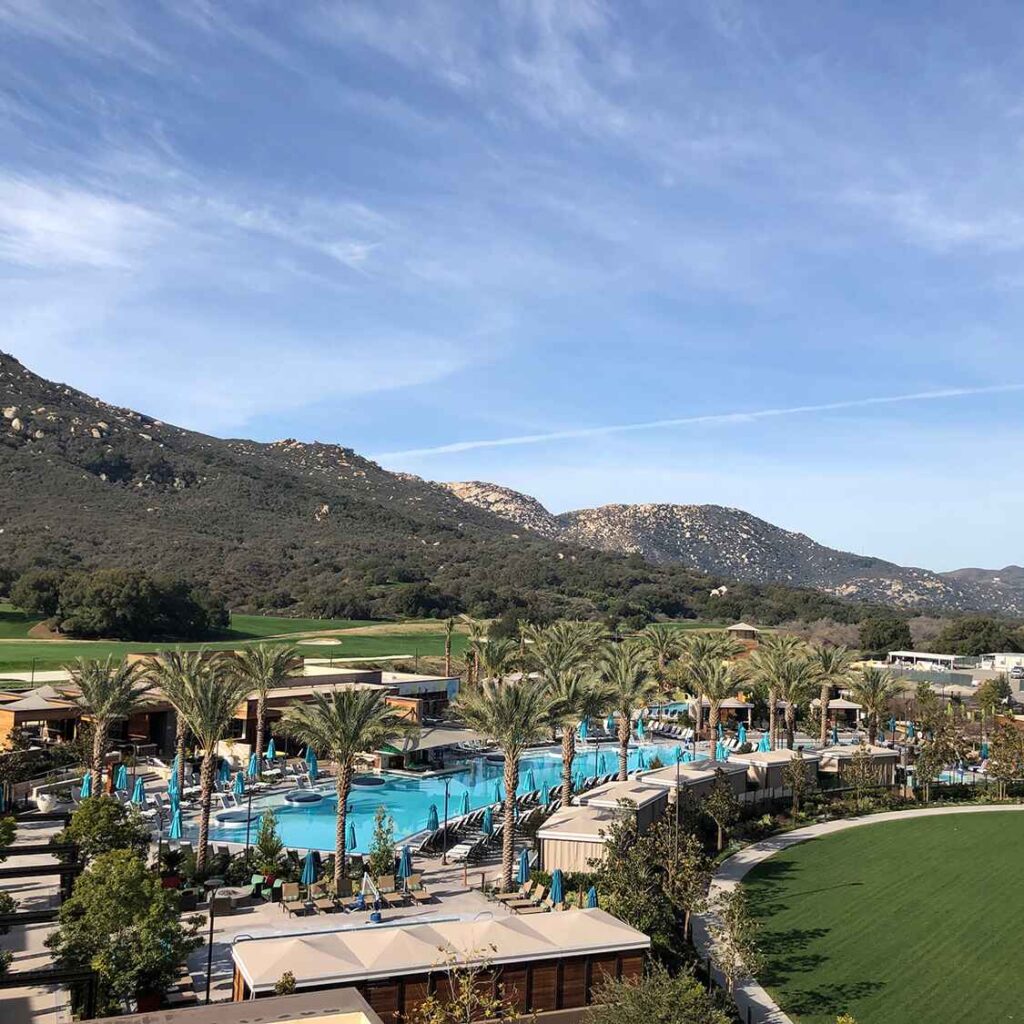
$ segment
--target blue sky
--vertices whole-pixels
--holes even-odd
[[[0,0],[0,345],[40,373],[186,426],[222,435],[330,440],[431,479],[489,479],[532,492],[555,511],[615,501],[711,502],[734,505],[837,546],[940,569],[1020,561],[1024,278],[1024,18],[1018,4],[742,2],[327,2]]]

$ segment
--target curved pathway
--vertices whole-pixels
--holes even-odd
[[[825,822],[801,828],[752,844],[724,861],[714,875],[709,892],[712,901],[718,893],[733,889],[754,867],[779,852],[804,841],[861,826],[911,818],[953,814],[1005,812],[1024,812],[1024,804],[1009,805],[965,805],[887,812]],[[742,1021],[751,1024],[795,1024],[754,979],[737,982],[734,997]],[[709,929],[713,916],[706,913],[693,918],[693,942],[702,959],[706,959],[713,945]],[[719,985],[725,985],[721,973],[717,969],[712,972]]]

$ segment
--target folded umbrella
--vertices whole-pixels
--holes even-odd
[[[168,833],[168,837],[173,840],[180,840],[182,836],[182,813],[180,807],[175,807],[171,815]]]
[[[277,757],[275,740],[271,736],[266,751],[266,758],[272,761]]]
[[[609,714],[605,722],[605,727],[607,732],[611,733],[615,731],[615,718],[613,714]]]
[[[245,794],[245,783],[242,771],[238,771],[235,776],[232,789],[234,795],[239,797]]]
[[[92,796],[93,788],[92,771],[86,772],[83,777],[80,792],[80,798],[84,799]]]
[[[463,794],[461,814],[468,815],[471,811],[471,803],[468,790]]]
[[[738,733],[737,737],[740,744],[741,745],[747,742],[747,733],[746,726],[741,723],[738,728]]]
[[[127,767],[123,762],[117,766],[114,778],[114,785],[116,790],[121,791],[128,791],[129,784]]]
[[[494,829],[492,812],[491,807],[487,807],[484,812],[481,824],[481,830],[487,835],[493,834]]]
[[[550,899],[556,906],[564,902],[564,897],[563,878],[561,869],[556,868],[552,874],[550,893]]]
[[[252,752],[249,759],[246,770],[247,777],[251,779],[259,775],[260,768],[258,759],[255,752]]]
[[[643,718],[638,718],[636,724],[636,735],[638,740],[642,741],[646,739],[646,729]]]
[[[357,846],[357,838],[354,823],[348,822],[346,845],[348,851],[351,852],[355,850]]]
[[[525,846],[520,852],[517,880],[520,885],[524,885],[529,881],[530,873],[529,855]]]
[[[586,900],[586,907],[592,909],[598,907],[598,896],[596,888],[597,887],[591,886],[587,893]]]
[[[588,738],[589,729],[588,720],[583,718],[579,723],[578,728],[578,732],[579,738],[584,740]]]
[[[178,794],[180,793],[180,789],[177,771],[172,768],[172,772],[168,780],[167,789],[168,795]]]
[[[302,871],[300,877],[300,883],[304,885],[309,886],[316,882],[318,878],[318,873],[315,854],[315,850],[309,850],[304,859]]]
[[[501,803],[503,799],[501,791],[500,783],[495,783],[494,792],[493,803]]]
[[[398,870],[398,878],[404,880],[409,878],[413,873],[413,868],[411,851],[408,846],[403,846],[400,854]]]
[[[137,776],[135,782],[133,790],[130,798],[130,802],[135,805],[140,806],[145,802],[145,796],[144,781],[141,776]]]
[[[221,760],[218,770],[218,782],[223,784],[229,781],[231,776],[230,766],[226,760]]]
[[[434,831],[438,829],[439,825],[439,819],[437,805],[432,802],[429,807],[426,827],[428,831]]]
[[[550,788],[546,786],[542,788],[540,799],[541,805],[545,807],[549,806],[551,801]]]
[[[527,792],[531,792],[537,789],[537,785],[534,770],[529,768],[526,777]]]
[[[316,755],[311,749],[308,749],[306,760],[308,772],[311,779],[315,780],[318,776],[318,763]]]

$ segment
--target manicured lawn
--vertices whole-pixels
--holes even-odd
[[[27,617],[23,612],[16,610],[10,603],[0,602],[0,639],[17,639],[27,637],[29,630],[40,620],[33,618]]]
[[[1024,1020],[1024,974],[1020,972],[1017,942],[1024,918],[1024,897],[1017,882],[1024,831],[1024,813],[993,812],[873,824],[796,846],[775,856],[748,875],[746,885],[762,925],[762,942],[768,962],[759,979],[791,1018],[806,1024],[834,1024],[837,1013],[848,1012],[861,1024],[951,1024]]]

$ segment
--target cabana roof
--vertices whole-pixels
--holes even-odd
[[[844,698],[834,698],[829,700],[828,707],[831,710],[862,710],[862,705]],[[820,698],[814,698],[811,702],[812,707],[820,707]]]
[[[640,778],[631,780],[610,782],[583,793],[578,797],[580,804],[615,809],[621,800],[626,800],[640,809],[664,797],[663,790],[644,784]]]

